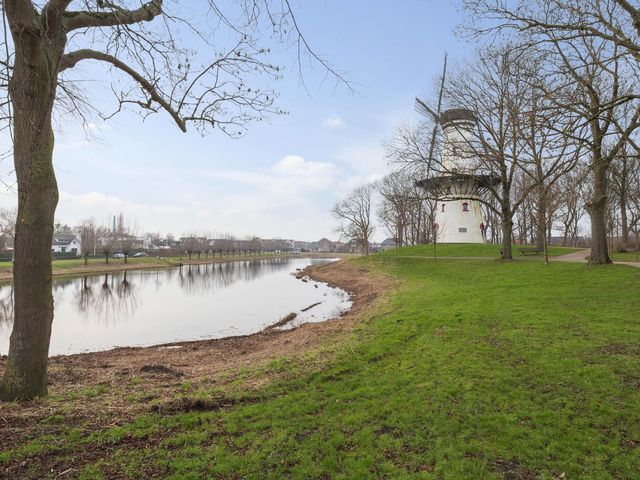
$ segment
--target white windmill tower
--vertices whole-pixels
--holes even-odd
[[[433,166],[434,147],[437,128],[443,128],[442,171],[436,176],[418,181],[417,185],[425,189],[430,196],[437,200],[437,204],[434,225],[437,230],[437,241],[441,243],[485,243],[485,227],[480,200],[487,190],[500,181],[495,174],[483,174],[480,170],[480,160],[478,155],[480,143],[475,112],[462,108],[440,111],[444,86],[444,73],[438,103],[438,111],[434,112],[421,99],[416,99],[419,111],[432,116],[435,122],[428,162],[428,169]],[[444,72],[446,73],[446,56]]]

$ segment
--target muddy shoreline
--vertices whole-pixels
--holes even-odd
[[[55,434],[56,427],[45,420],[64,412],[65,425],[71,424],[85,431],[101,430],[130,421],[137,415],[155,411],[191,393],[208,389],[246,388],[252,389],[271,382],[283,373],[269,370],[268,364],[274,360],[295,359],[309,363],[309,368],[331,357],[333,349],[384,295],[394,281],[344,259],[327,265],[307,267],[302,273],[313,279],[341,288],[350,294],[353,302],[352,308],[341,317],[317,323],[307,323],[289,330],[269,328],[251,335],[173,343],[148,347],[124,347],[106,351],[51,357],[49,369],[49,398],[15,404],[0,404],[0,435],[3,439],[3,449],[11,449],[38,435]],[[0,375],[4,369],[6,356],[0,359]],[[315,353],[309,361],[309,352]]]

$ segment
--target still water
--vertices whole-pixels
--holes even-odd
[[[54,280],[53,287],[55,310],[50,350],[50,355],[68,354],[109,349],[119,346],[144,346],[173,342],[250,334],[261,330],[291,313],[297,313],[295,320],[280,328],[291,328],[302,323],[322,321],[336,316],[351,307],[347,292],[311,280],[303,281],[294,277],[295,272],[311,264],[322,264],[332,261],[324,259],[281,258],[277,259],[242,261],[157,270],[141,270]],[[12,285],[0,286],[0,354],[7,354],[12,321]]]

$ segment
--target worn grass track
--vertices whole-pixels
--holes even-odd
[[[177,408],[158,408],[121,425],[93,432],[61,428],[55,437],[38,437],[0,454],[3,465],[42,460],[63,467],[65,459],[85,455],[86,460],[66,478],[290,478],[613,479],[636,479],[640,468],[640,270],[614,266],[591,268],[581,264],[463,260],[397,259],[381,255],[352,261],[357,266],[396,277],[399,285],[389,292],[388,301],[369,312],[347,338],[336,342],[335,352],[324,362],[285,358],[269,363],[268,370],[279,373],[274,381],[252,390],[239,383],[229,391],[194,388],[176,392]]]

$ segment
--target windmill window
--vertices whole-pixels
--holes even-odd
[[[463,206],[463,212],[469,212],[469,203],[465,202],[461,205]]]
[[[441,205],[441,212],[444,212],[445,210],[445,205],[443,202]]]

